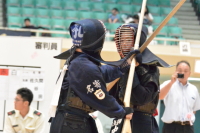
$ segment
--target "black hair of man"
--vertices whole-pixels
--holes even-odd
[[[135,19],[139,20],[139,17],[136,13],[134,16],[133,14],[133,19]]]
[[[111,9],[114,10],[118,12],[120,11],[116,8]]]
[[[145,15],[148,15],[149,14],[149,10],[147,6],[146,5],[146,10]],[[141,8],[140,11],[138,12],[141,12]]]
[[[190,64],[188,61],[184,60],[181,61],[180,61],[176,64],[176,68],[182,63],[184,63],[188,65],[189,67],[189,69],[190,67],[191,69]]]
[[[26,18],[25,20],[24,18],[24,22],[28,21],[31,22],[29,18]]]
[[[27,88],[21,88],[17,90],[17,94],[21,96],[24,101],[28,101],[29,103],[29,107],[33,99],[33,94],[31,90]]]

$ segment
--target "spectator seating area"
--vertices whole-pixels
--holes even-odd
[[[116,30],[117,27],[123,23],[121,19],[119,23],[112,24],[107,23],[108,16],[113,8],[118,8],[120,15],[125,14],[135,15],[141,8],[142,0],[7,0],[7,26],[12,27],[19,28],[23,26],[23,20],[27,17],[31,19],[31,23],[36,26],[41,26],[47,28],[51,30],[60,30],[62,31],[67,30],[69,25],[72,21],[82,19],[89,18],[93,18],[102,20],[105,24],[108,30],[112,33]],[[148,0],[147,3],[149,10],[152,14],[154,18],[152,26],[155,28],[161,23],[166,16],[172,9],[170,6],[170,0]],[[182,30],[178,26],[178,18],[173,17],[168,23],[161,31],[158,36],[165,37],[169,37],[173,36],[180,37],[182,36]],[[56,36],[67,36],[65,35],[53,35]]]

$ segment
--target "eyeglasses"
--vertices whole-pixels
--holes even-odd
[[[24,101],[25,100],[20,100],[15,98],[14,101],[18,101],[16,102],[20,101]]]

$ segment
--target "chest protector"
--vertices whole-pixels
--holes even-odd
[[[141,85],[144,86],[151,82],[152,83],[156,85],[157,89],[153,94],[152,99],[149,103],[142,105],[139,104],[134,97],[131,97],[131,105],[135,111],[139,111],[152,114],[156,108],[158,103],[159,97],[158,92],[159,94],[159,69],[155,66],[145,65],[141,65],[137,67],[136,67],[135,71],[137,74]],[[120,79],[119,84],[120,88],[119,93],[119,97],[121,101],[123,101],[125,93],[126,85],[128,77],[128,73],[127,73]]]

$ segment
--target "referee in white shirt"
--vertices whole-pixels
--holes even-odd
[[[160,92],[160,99],[164,99],[165,108],[164,113],[161,119],[164,123],[162,133],[194,133],[193,122],[194,124],[195,118],[195,111],[200,110],[200,100],[198,91],[196,87],[188,82],[188,79],[191,73],[191,71],[190,64],[186,61],[181,61],[177,63],[175,73],[172,75],[171,80],[165,81],[160,87],[161,91]]]

